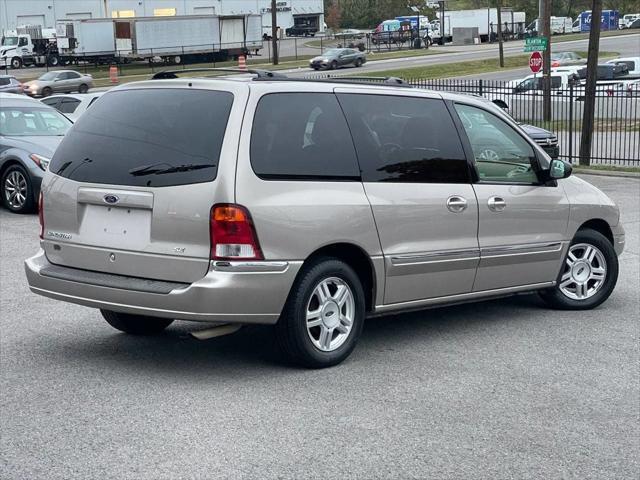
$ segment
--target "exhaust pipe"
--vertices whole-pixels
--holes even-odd
[[[232,334],[236,332],[241,329],[243,325],[239,324],[222,324],[210,328],[201,330],[193,331],[189,333],[193,338],[200,340],[207,340],[213,338],[219,337]]]

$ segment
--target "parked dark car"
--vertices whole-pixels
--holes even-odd
[[[47,170],[53,154],[72,122],[56,110],[28,97],[9,94],[0,93],[0,198],[5,207],[14,213],[28,213],[35,210],[43,175]]]
[[[553,159],[557,159],[559,156],[558,138],[555,134],[542,128],[526,124],[520,124],[521,128],[525,131],[527,135],[531,138]]]
[[[310,60],[310,67],[315,70],[326,69],[336,69],[344,66],[351,65],[355,67],[359,67],[366,63],[366,56],[364,53],[354,49],[348,48],[337,48],[325,51],[322,55],[315,57]]]
[[[313,26],[305,25],[293,25],[295,26],[285,29],[285,33],[287,37],[302,36],[306,37],[309,36],[313,37],[318,32],[318,28]]]

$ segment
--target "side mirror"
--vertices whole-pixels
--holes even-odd
[[[572,166],[569,162],[562,160],[555,159],[551,161],[549,171],[549,178],[554,180],[568,178],[572,173]]]

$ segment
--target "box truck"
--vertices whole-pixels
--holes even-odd
[[[557,34],[572,33],[572,29],[573,19],[570,17],[560,17],[550,16],[551,32],[553,34]],[[542,28],[542,23],[540,19],[535,19],[527,28],[527,33],[534,36],[541,34]]]
[[[603,10],[601,17],[601,31],[618,30],[619,14],[618,10]],[[574,22],[572,30],[575,32],[589,32],[590,30],[592,19],[591,11],[583,11]]]
[[[242,54],[257,53],[262,47],[262,23],[260,15],[242,15],[232,16],[202,15],[192,16],[65,20],[58,22],[56,27],[58,47],[61,57],[102,63],[115,61],[120,62],[143,59],[148,60],[161,59],[167,62],[177,64],[188,61],[222,60]]]
[[[493,8],[480,8],[482,9],[460,10],[444,11],[444,21],[440,18],[442,14],[439,10],[436,14],[440,22],[440,32],[445,42],[451,42],[454,28],[472,28],[477,27],[479,36],[481,41],[485,42],[491,39],[492,34],[497,34],[498,28],[497,9]],[[511,36],[517,36],[524,34],[526,25],[526,17],[525,12],[517,12],[512,9],[504,6],[501,10],[502,29],[503,33]]]

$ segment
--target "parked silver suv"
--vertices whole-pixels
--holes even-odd
[[[74,124],[56,152],[43,184],[41,251],[25,263],[31,291],[49,297],[100,309],[111,326],[131,334],[150,334],[162,331],[175,319],[250,324],[273,324],[286,356],[303,366],[322,367],[337,364],[352,352],[367,316],[536,291],[554,308],[591,309],[605,301],[614,289],[625,239],[616,205],[598,189],[571,175],[571,165],[548,157],[501,109],[471,97],[383,84],[376,85],[337,80],[293,80],[260,74],[253,78],[177,78],[128,84],[108,92]]]

